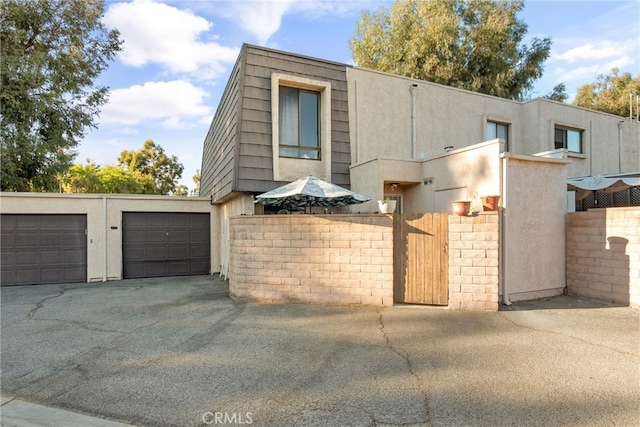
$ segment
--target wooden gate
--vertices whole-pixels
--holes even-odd
[[[436,214],[416,214],[394,215],[394,302],[403,303],[438,305],[448,305],[448,214],[444,213]]]

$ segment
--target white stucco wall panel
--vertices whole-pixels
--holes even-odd
[[[511,156],[505,156],[503,162],[504,189],[503,210],[503,264],[504,290],[511,301],[531,299],[561,294],[565,287],[566,257],[565,253],[566,179],[566,161],[559,159],[539,159]]]

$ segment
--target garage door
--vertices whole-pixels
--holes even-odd
[[[1,252],[1,285],[56,284],[86,282],[87,266],[87,258],[86,215],[2,214],[0,218]]]
[[[210,214],[200,213],[135,212],[123,212],[123,278],[132,278],[199,275],[209,274],[210,266]]]

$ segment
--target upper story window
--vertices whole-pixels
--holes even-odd
[[[299,76],[271,73],[271,137],[273,161],[273,181],[293,181],[307,175],[313,175],[327,180],[331,179],[332,154],[331,145],[332,91],[330,82]]]
[[[279,156],[286,157],[320,160],[320,92],[284,86],[279,86]]]
[[[504,150],[508,151],[509,144],[509,140],[508,136],[509,132],[509,126],[508,124],[489,121],[488,120],[486,128],[486,140],[490,140],[498,138],[504,140],[505,145]]]
[[[566,149],[570,152],[578,153],[582,153],[582,131],[573,129],[559,127],[555,127],[554,134],[554,143],[556,149]]]

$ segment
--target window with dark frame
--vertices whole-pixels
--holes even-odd
[[[486,128],[486,140],[492,140],[498,138],[504,140],[505,144],[504,151],[509,151],[509,142],[508,138],[509,128],[509,124],[502,123],[490,121],[488,121]]]
[[[555,127],[554,134],[554,143],[555,149],[566,149],[571,152],[578,153],[582,153],[582,131],[574,129],[559,127]]]
[[[279,91],[279,156],[284,157],[320,160],[320,93],[313,91],[284,86],[280,86]]]

